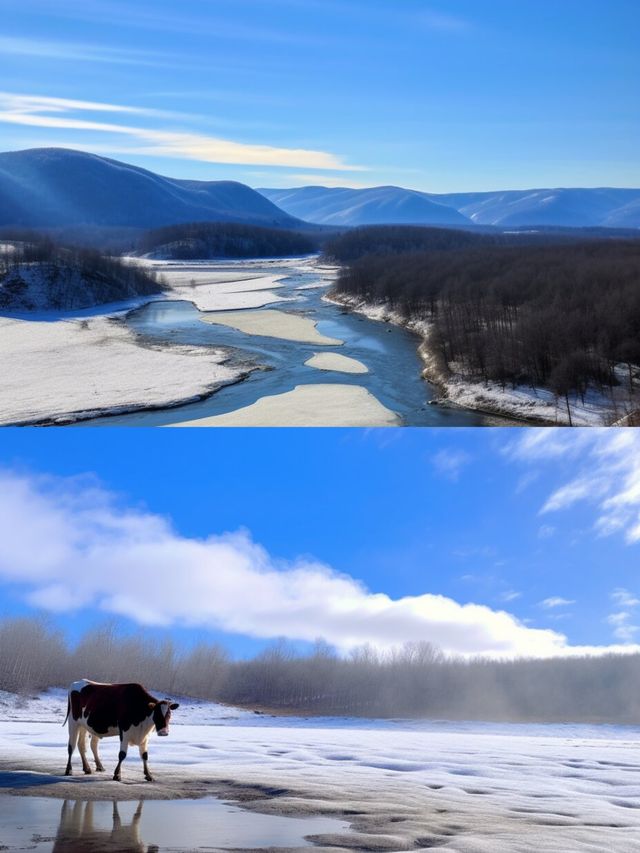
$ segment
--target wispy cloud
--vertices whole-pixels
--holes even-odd
[[[522,593],[518,591],[514,590],[507,590],[500,595],[500,600],[504,602],[510,602],[518,599],[522,597]]]
[[[157,111],[134,107],[21,94],[0,93],[0,122],[22,126],[90,132],[136,140],[138,153],[216,163],[260,165],[290,168],[305,168],[336,171],[364,171],[363,167],[346,165],[338,156],[328,152],[306,149],[286,148],[267,145],[244,143],[193,132],[175,131],[111,122],[85,116],[89,114],[118,113],[148,117],[160,115]]]
[[[613,637],[623,643],[632,643],[640,630],[640,625],[636,624],[637,615],[636,610],[640,602],[637,596],[625,588],[617,587],[609,596],[617,609],[609,614],[606,621],[613,629]]]
[[[555,527],[551,525],[541,525],[538,531],[538,538],[543,539],[547,539],[553,537],[556,531]]]
[[[45,59],[54,59],[58,61],[80,62],[84,61],[111,64],[157,66],[162,64],[163,60],[160,54],[142,50],[135,50],[82,43],[10,36],[0,36],[0,54]]]
[[[553,597],[548,597],[539,603],[542,608],[547,609],[553,609],[570,606],[576,603],[574,599],[568,599],[558,596]]]
[[[558,430],[534,430],[509,446],[507,452],[511,457],[533,464],[567,459],[572,461],[572,472],[568,480],[554,490],[548,497],[541,508],[541,515],[569,509],[580,501],[596,506],[595,531],[600,535],[622,534],[630,545],[640,542],[640,430],[620,429]]]
[[[342,187],[354,189],[363,189],[371,186],[371,182],[365,182],[352,179],[344,175],[333,176],[324,174],[320,176],[318,174],[310,173],[303,174],[299,173],[289,173],[284,180],[277,181],[270,186],[270,188],[278,188],[281,184],[283,188],[288,188],[294,186],[301,186],[320,185],[324,187]],[[266,179],[273,181],[273,173],[253,173],[252,177],[256,180],[260,181]]]
[[[181,536],[166,518],[127,504],[94,483],[76,479],[57,479],[0,471],[0,581],[13,583],[33,606],[62,613],[89,607],[124,616],[143,624],[200,626],[265,638],[281,636],[308,641],[321,636],[343,651],[368,642],[379,648],[389,648],[407,641],[426,640],[452,654],[545,657],[633,649],[629,646],[594,647],[569,645],[565,636],[557,631],[528,627],[508,612],[429,593],[393,598],[383,592],[372,592],[356,579],[314,559],[302,558],[289,562],[277,559],[253,541],[246,531],[218,534],[198,539]]]
[[[611,594],[611,598],[618,606],[622,607],[633,608],[640,605],[640,599],[635,595],[629,592],[627,589],[618,587]]]
[[[456,449],[442,449],[435,454],[431,459],[432,464],[437,472],[442,476],[454,482],[458,480],[463,470],[472,460],[472,456],[464,450]]]

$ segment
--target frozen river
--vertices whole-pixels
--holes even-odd
[[[166,425],[214,417],[250,407],[262,398],[289,393],[298,387],[336,385],[364,389],[385,409],[398,415],[397,422],[409,426],[479,425],[484,419],[475,412],[429,405],[435,394],[421,378],[421,363],[417,353],[418,338],[405,329],[348,312],[323,298],[331,282],[313,258],[293,261],[220,262],[157,266],[168,282],[179,281],[182,290],[172,295],[185,297],[153,302],[127,314],[127,327],[155,345],[176,344],[229,348],[232,368],[253,369],[246,379],[222,388],[208,398],[185,406],[91,420],[90,425]],[[286,327],[290,319],[304,318],[311,332],[308,340],[292,340],[275,334],[304,337],[296,326],[292,335]],[[319,369],[313,364],[331,363],[326,354],[345,356],[335,362],[337,369]],[[358,372],[346,372],[340,361],[348,366],[347,358],[359,364]],[[266,327],[261,321],[274,317],[285,322]],[[224,280],[240,279],[231,294]],[[242,291],[242,277],[247,278],[247,292]],[[226,324],[230,318],[245,330]],[[193,277],[192,291],[183,283]],[[265,291],[270,282],[273,291]]]

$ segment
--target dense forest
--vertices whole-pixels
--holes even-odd
[[[49,238],[30,234],[27,239],[21,242],[0,244],[0,309],[11,311],[54,310],[68,310],[85,308],[157,293],[163,289],[154,273],[90,248],[60,245]]]
[[[113,622],[92,629],[71,649],[59,632],[40,619],[20,618],[0,622],[0,689],[24,693],[52,686],[65,686],[81,676],[104,682],[139,681],[149,688],[170,695],[183,695],[275,711],[330,715],[395,716],[453,719],[640,723],[640,654],[537,660],[494,661],[483,659],[468,660],[447,658],[427,643],[409,644],[395,652],[383,654],[365,647],[341,658],[320,641],[308,654],[297,653],[283,641],[270,646],[251,659],[233,660],[221,646],[203,643],[188,650],[178,648],[167,635],[166,641],[153,640],[146,635],[124,635]]]
[[[608,394],[612,388],[626,382],[631,392],[640,364],[640,241],[603,240],[515,246],[491,243],[494,238],[472,235],[480,243],[465,246],[457,236],[449,246],[438,244],[421,251],[402,251],[398,254],[363,254],[341,271],[335,293],[368,303],[383,304],[408,320],[428,321],[431,325],[430,346],[438,356],[445,376],[451,369],[474,381],[494,380],[506,387],[521,384],[548,388],[567,400],[570,393],[584,398],[590,386]],[[338,239],[347,242],[353,234]]]
[[[230,223],[218,223],[198,222],[187,224],[180,224],[147,231],[139,238],[137,249],[138,253],[176,260],[228,258],[258,258],[291,256],[309,254],[317,250],[317,241],[308,235],[293,231]]]
[[[323,247],[323,253],[327,259],[342,263],[350,263],[364,256],[371,254],[385,256],[424,251],[439,251],[456,250],[475,246],[492,245],[499,239],[493,235],[480,234],[469,231],[421,226],[391,226],[381,225],[354,228],[327,240]]]

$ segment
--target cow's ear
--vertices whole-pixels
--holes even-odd
[[[171,710],[175,710],[179,707],[179,703],[175,702],[169,705],[170,709]]]
[[[149,702],[148,705],[150,709],[152,709],[156,707],[157,703],[158,702]]]

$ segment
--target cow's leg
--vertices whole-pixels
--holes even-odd
[[[83,770],[85,774],[90,775],[92,771],[86,757],[86,731],[84,728],[80,728],[78,734],[78,747],[82,762]]]
[[[71,717],[68,722],[69,735],[68,742],[68,760],[65,772],[65,775],[69,776],[72,775],[72,771],[71,758],[78,741],[78,725]]]
[[[145,739],[140,743],[139,748],[140,756],[143,762],[143,767],[144,775],[146,780],[151,782],[153,779],[148,768],[148,761],[147,740]]]
[[[121,781],[121,766],[127,755],[128,741],[128,735],[120,730],[120,749],[118,757],[118,763],[114,772],[113,781]]]
[[[103,766],[99,756],[99,748],[100,738],[94,735],[92,735],[90,743],[92,752],[95,760],[96,772],[104,771],[104,766]]]

